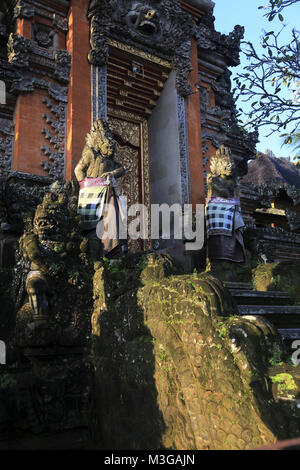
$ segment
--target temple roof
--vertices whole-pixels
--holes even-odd
[[[213,2],[210,0],[184,0],[185,2],[186,3],[187,3],[198,9],[205,11],[205,12],[208,11],[212,10],[214,6],[214,2]]]
[[[259,153],[255,159],[248,164],[248,173],[243,177],[242,182],[245,183],[252,183],[259,186],[270,181],[278,181],[277,187],[281,187],[284,183],[294,186],[300,190],[300,172],[293,163],[286,159],[282,158],[277,158],[269,153]]]

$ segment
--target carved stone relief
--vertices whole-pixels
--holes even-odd
[[[11,33],[9,37],[8,43],[7,48],[8,46],[8,62],[18,67],[28,67],[29,63],[29,54],[31,47],[31,41],[23,36],[21,36],[18,34]]]
[[[19,18],[31,19],[33,18],[35,14],[35,10],[33,6],[22,0],[18,0],[14,9],[14,19]]]
[[[54,13],[53,14],[52,20],[53,22],[53,26],[60,31],[67,33],[69,29],[68,24],[68,19],[60,16],[58,14]]]
[[[188,135],[186,114],[185,99],[179,96],[177,98],[177,113],[178,121],[179,141],[180,163],[181,186],[182,204],[190,204],[190,189],[189,166],[188,143]]]
[[[44,155],[48,157],[48,161],[42,161],[41,164],[45,171],[49,172],[49,175],[57,180],[63,180],[65,176],[65,154],[66,132],[66,104],[61,102],[55,102],[50,99],[45,98],[43,102],[51,113],[44,113],[43,117],[49,128],[43,128],[42,133],[49,142],[51,146],[43,145],[41,149]]]
[[[42,24],[36,23],[35,23],[32,28],[32,38],[38,45],[39,46],[45,48],[55,47],[56,32],[50,27]]]
[[[9,120],[5,119],[0,119],[0,177],[4,177],[8,175],[12,167],[13,149],[14,133],[14,129],[13,122]]]
[[[71,56],[68,51],[64,50],[57,50],[54,55],[55,63],[55,76],[60,82],[68,84],[70,80]]]
[[[91,122],[95,122],[99,118],[107,120],[107,67],[108,66],[104,65],[100,67],[92,65],[91,70],[92,85],[91,96],[92,104],[91,102],[92,110],[92,115]]]
[[[210,52],[215,51],[220,54],[222,54],[224,58],[226,58],[228,65],[237,65],[240,63],[239,59],[240,47],[240,43],[244,35],[244,29],[241,25],[236,25],[231,33],[227,35],[216,32],[213,25],[204,24],[206,23],[202,21],[198,27],[198,46],[200,50],[209,50]],[[199,57],[202,56],[200,52]]]
[[[191,69],[190,60],[190,38],[198,33],[190,15],[182,11],[178,0],[172,0],[159,1],[151,0],[147,2],[128,0],[95,0],[90,2],[89,12],[91,40],[90,38],[91,50],[89,56],[89,60],[93,65],[102,66],[107,63],[109,54],[108,38],[115,39],[172,62],[177,74],[177,88],[180,95],[185,96],[191,94],[192,90],[188,83],[189,73]]]
[[[8,62],[13,65],[23,70],[26,70],[36,74],[37,72],[41,74],[57,80],[61,83],[65,84],[69,83],[70,78],[71,60],[71,56],[67,50],[63,49],[61,50],[56,48],[57,42],[57,35],[50,27],[38,24],[33,25],[33,38],[31,40],[17,34],[12,33],[10,34],[7,47],[8,51]],[[21,88],[16,87],[13,91],[32,91],[28,78],[28,74],[22,73],[17,80],[19,81]],[[40,79],[33,79],[36,83]]]

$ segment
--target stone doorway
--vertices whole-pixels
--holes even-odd
[[[149,241],[130,241],[130,251],[138,251],[152,248],[150,238],[151,232],[150,209],[151,203],[160,204],[166,203],[170,205],[175,203],[184,204],[189,202],[188,144],[185,105],[185,100],[178,95],[176,88],[176,76],[170,63],[162,59],[129,46],[109,39],[110,53],[108,63],[102,67],[92,67],[92,121],[99,117],[107,119],[115,136],[117,151],[116,157],[125,166],[126,174],[120,183],[122,192],[127,198],[129,205],[142,202],[148,209],[148,223]]]

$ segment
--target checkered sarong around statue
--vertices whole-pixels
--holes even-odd
[[[242,227],[243,223],[240,213],[240,203],[238,199],[227,199],[212,197],[207,201],[205,210],[206,226],[208,236],[217,235],[225,235],[230,236],[233,234],[233,230],[237,228],[235,225],[235,221],[236,215],[239,215],[239,228]]]
[[[108,187],[110,183],[107,178],[86,178],[80,182],[80,188],[77,213],[81,216],[81,221],[83,226],[96,226],[100,220],[103,215],[104,208]]]

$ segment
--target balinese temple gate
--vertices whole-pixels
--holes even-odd
[[[246,134],[237,128],[228,67],[239,64],[239,46],[244,28],[237,26],[228,37],[214,30],[213,4],[210,0],[162,1],[101,0],[97,1],[78,0],[32,1],[2,1],[1,31],[2,57],[0,76],[7,87],[7,104],[0,107],[2,146],[0,150],[0,167],[3,178],[12,172],[36,175],[58,179],[71,179],[76,165],[80,159],[86,135],[97,118],[108,119],[116,141],[117,155],[126,171],[121,183],[122,193],[128,197],[128,206],[134,203],[153,204],[195,204],[204,202],[206,191],[206,174],[209,168],[209,159],[223,143],[230,148],[241,176],[247,172],[247,161],[254,157],[256,136]]]
[[[208,0],[0,0],[0,449],[77,449],[152,450],[190,450],[252,449],[300,435],[299,373],[290,358],[299,358],[299,340],[293,350],[293,340],[300,338],[299,274],[300,242],[299,228],[300,192],[287,184],[259,186],[239,182],[247,173],[249,161],[270,163],[268,158],[255,159],[257,132],[247,133],[238,126],[231,86],[231,67],[238,65],[243,26],[236,26],[228,36],[214,30],[213,2]],[[206,238],[203,250],[187,253],[184,240],[167,240],[163,233],[154,240],[129,240],[129,253],[110,251],[108,256],[96,256],[100,243],[93,223],[98,201],[106,198],[122,212],[114,176],[129,205],[167,205],[206,204]],[[156,463],[180,463],[161,459],[168,455],[161,453]]]

